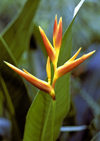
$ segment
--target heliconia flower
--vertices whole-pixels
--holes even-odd
[[[19,69],[13,65],[5,61],[4,61],[6,65],[7,65],[17,73],[21,76],[23,77],[32,84],[41,90],[46,91],[44,92],[49,93],[52,98],[55,99],[55,93],[52,87],[53,86],[48,85],[50,84],[45,81],[39,79],[34,76],[28,72],[24,69],[23,70],[23,71]]]
[[[52,45],[49,41],[45,33],[41,27],[39,25],[39,28],[42,38],[43,41],[47,52],[48,54],[48,55],[52,61],[53,63],[54,61],[56,56],[55,55],[55,51]]]
[[[54,66],[54,71],[57,66],[57,63],[60,49],[62,40],[62,17],[60,17],[58,25],[57,22],[57,14],[55,17],[54,27],[53,34],[53,47],[52,45],[49,41],[45,33],[41,27],[39,25],[39,28],[42,38],[43,41],[47,52],[49,57],[50,57],[51,60]]]
[[[75,60],[75,59],[79,53],[81,49],[81,47],[72,58],[68,60],[65,64],[57,68],[56,76],[57,74],[56,78],[58,78],[69,72],[76,67],[82,63],[93,54],[95,53],[95,50],[89,53],[85,54],[79,58]]]
[[[84,55],[81,57],[77,59],[76,58],[81,50],[81,48],[79,48],[79,49],[65,64],[57,68],[57,64],[60,50],[62,39],[62,17],[60,17],[58,25],[57,22],[57,16],[56,14],[55,18],[53,34],[53,47],[52,45],[48,39],[45,33],[41,27],[39,25],[40,34],[41,32],[42,39],[44,43],[48,56],[46,67],[47,76],[48,78],[48,82],[41,80],[37,78],[28,72],[24,69],[23,70],[23,71],[14,66],[7,62],[5,62],[6,64],[16,72],[23,77],[32,84],[41,90],[45,91],[46,92],[51,96],[54,101],[55,99],[55,93],[54,89],[55,85],[57,79],[62,76],[69,72],[79,65],[92,55],[95,51],[95,50],[89,53]],[[50,62],[52,61],[54,69],[54,74],[53,79],[51,82],[51,66]],[[52,84],[50,83],[52,82]]]

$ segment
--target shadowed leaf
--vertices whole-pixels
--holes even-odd
[[[32,26],[33,28],[32,24],[33,18],[35,15],[36,10],[40,0],[27,0],[19,15],[15,18],[15,20],[11,22],[2,34],[3,37],[7,43],[12,53],[18,62],[22,54],[25,50],[26,49],[29,47],[30,37],[32,33]]]
[[[9,94],[9,96],[11,99],[12,103],[14,107],[13,107],[15,111],[16,120],[17,120],[19,128],[21,131],[22,134],[23,132],[25,121],[25,117],[28,109],[30,105],[30,101],[29,97],[27,93],[27,90],[23,81],[20,76],[19,76],[13,71],[6,66],[3,61],[5,60],[10,62],[15,65],[16,65],[15,58],[14,60],[13,56],[10,51],[6,43],[0,35],[0,73],[2,77],[2,79],[4,82]]]

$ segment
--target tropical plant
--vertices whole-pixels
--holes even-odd
[[[32,33],[32,25],[34,16],[39,3],[38,1],[27,0],[21,12],[17,18],[7,27],[5,31],[1,33],[0,38],[0,50],[4,50],[3,51],[0,56],[0,68],[1,66],[0,75],[0,93],[1,97],[4,97],[7,102],[8,117],[12,122],[12,129],[13,135],[12,140],[18,141],[23,138],[23,141],[54,141],[58,138],[64,117],[68,117],[69,112],[71,103],[70,90],[70,74],[69,72],[82,63],[87,59],[93,54],[94,54],[95,50],[89,53],[85,54],[77,59],[76,58],[80,52],[81,48],[70,58],[71,54],[72,44],[72,28],[74,24],[75,19],[81,7],[85,0],[81,0],[79,4],[76,7],[74,11],[73,18],[71,22],[62,37],[62,16],[57,24],[57,14],[55,17],[53,33],[53,46],[47,37],[43,29],[39,26],[39,29],[37,28],[38,26],[35,24],[33,29],[35,29],[33,33],[34,37],[38,37],[37,41],[41,41],[41,36],[43,44],[45,45],[41,44],[43,51],[44,45],[48,56],[46,66],[47,79],[45,81],[40,79],[36,77],[30,73],[25,69],[21,70],[16,67],[20,60],[23,53],[27,49],[29,45],[29,41]],[[34,97],[33,101],[31,100],[27,90],[27,86],[26,83],[20,76],[24,77],[25,79],[40,90],[38,92],[32,91],[35,96]],[[80,131],[86,129],[86,126],[79,128]],[[6,65],[8,65],[12,70],[8,69]],[[97,138],[98,135],[92,139]],[[29,11],[26,11],[28,7]],[[74,129],[77,131],[77,128]],[[16,48],[16,53],[15,51]],[[25,130],[24,128],[25,125]]]

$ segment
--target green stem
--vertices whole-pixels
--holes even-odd
[[[52,141],[54,141],[54,134],[55,122],[55,116],[56,104],[56,100],[52,100]]]

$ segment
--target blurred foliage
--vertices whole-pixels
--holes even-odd
[[[4,0],[0,2],[0,30],[2,37],[0,35],[0,117],[7,118],[12,126],[7,129],[10,135],[10,129],[12,129],[11,135],[10,139],[0,132],[0,140],[6,139],[7,141],[12,140],[17,141],[22,139],[25,122],[25,117],[30,105],[33,98],[35,97],[37,90],[4,65],[3,61],[6,60],[11,63],[15,65],[23,66],[31,72],[36,76],[40,78],[45,79],[46,75],[45,69],[46,59],[46,54],[40,35],[38,31],[38,26],[41,25],[46,32],[48,38],[52,41],[53,21],[56,14],[63,17],[63,33],[72,20],[73,16],[73,12],[75,7],[79,2],[79,0],[59,0],[55,1],[51,0],[41,0],[40,3],[36,0],[14,0]],[[96,49],[98,53],[93,56],[93,58],[83,64],[72,72],[71,91],[72,94],[71,99],[71,105],[68,115],[65,119],[63,124],[64,126],[73,125],[81,125],[83,124],[88,126],[88,129],[84,131],[71,133],[61,133],[57,140],[58,141],[64,140],[71,141],[90,141],[99,141],[100,135],[100,99],[100,87],[100,74],[99,76],[100,68],[99,66],[100,56],[100,4],[99,0],[86,0],[83,6],[77,16],[73,26],[73,32],[72,36],[73,44],[72,55],[81,45],[83,48],[83,52],[87,52],[91,50]],[[66,50],[64,55],[63,52],[61,58],[63,57],[67,59],[71,56]],[[60,83],[60,79],[57,87],[63,87]],[[65,47],[72,46],[67,44],[64,44]],[[61,61],[60,65],[66,60],[59,60]],[[67,75],[65,79],[70,76]],[[66,84],[65,80],[64,82],[65,86]],[[65,99],[67,104],[67,100]]]

